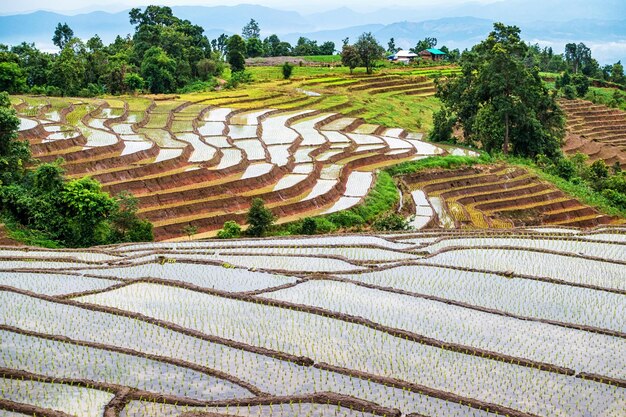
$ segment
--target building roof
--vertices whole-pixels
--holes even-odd
[[[412,52],[405,50],[400,50],[395,55],[395,57],[396,59],[401,58],[414,58],[418,56],[418,55]]]
[[[433,48],[429,48],[424,51],[421,52],[424,52],[426,51],[433,55],[446,55],[446,53],[438,49]]]

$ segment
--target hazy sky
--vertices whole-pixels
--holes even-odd
[[[129,8],[151,4],[172,5],[203,5],[207,6],[220,5],[255,4],[290,10],[295,10],[304,12],[338,8],[342,6],[346,6],[359,11],[371,11],[386,7],[407,7],[416,8],[422,5],[433,6],[433,0],[393,0],[386,2],[371,0],[309,0],[305,1],[289,0],[244,0],[240,1],[224,0],[136,0],[113,0],[109,2],[101,0],[30,0],[24,1],[0,0],[0,14],[10,14],[20,12],[28,12],[38,10],[46,10],[67,12],[72,11],[84,11],[101,10],[115,12]],[[441,0],[436,4],[449,5],[468,3],[468,0]],[[499,0],[470,0],[475,3],[490,3]]]

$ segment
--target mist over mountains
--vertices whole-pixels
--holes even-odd
[[[392,36],[399,47],[408,48],[428,35],[439,39],[439,45],[462,49],[473,46],[487,35],[495,21],[521,26],[524,40],[546,46],[552,46],[560,53],[567,42],[584,42],[591,47],[594,55],[603,65],[626,58],[626,2],[619,0],[605,0],[598,2],[575,0],[509,0],[491,4],[469,3],[454,7],[433,5],[417,8],[385,8],[373,13],[360,12],[344,7],[334,10],[306,14],[255,5],[217,6],[213,7],[193,6],[172,6],[175,15],[204,27],[207,36],[212,39],[223,33],[229,34],[238,33],[252,17],[260,23],[263,37],[273,33],[294,44],[301,35],[320,41],[333,41],[339,46],[342,39],[348,37],[353,41],[363,32],[372,32],[384,46]],[[25,14],[0,16],[0,43],[12,45],[25,41],[34,42],[42,49],[54,50],[51,39],[54,28],[58,22],[67,22],[78,37],[85,39],[97,34],[106,42],[111,42],[116,36],[134,33],[128,18],[128,10],[112,13],[101,11],[72,15],[41,11]]]

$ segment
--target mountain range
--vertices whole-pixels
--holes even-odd
[[[353,42],[362,32],[372,32],[384,46],[392,36],[399,47],[408,48],[427,36],[436,37],[441,45],[463,49],[471,46],[485,37],[492,28],[494,20],[521,26],[523,38],[531,42],[554,47],[558,53],[568,41],[584,42],[591,47],[594,55],[602,63],[611,63],[626,58],[626,2],[619,0],[604,0],[602,8],[587,0],[510,0],[491,4],[469,3],[455,7],[434,5],[418,9],[404,8],[386,8],[373,13],[364,13],[345,8],[311,14],[304,14],[255,5],[219,6],[212,7],[194,6],[172,6],[175,15],[205,28],[205,34],[212,39],[222,34],[240,33],[242,27],[252,18],[259,22],[263,37],[273,33],[294,44],[301,35],[321,42],[333,41],[339,46],[342,39],[349,37]],[[12,45],[25,41],[34,42],[43,50],[54,50],[51,39],[56,23],[67,22],[77,36],[86,39],[97,33],[106,43],[112,41],[116,35],[124,36],[134,31],[128,20],[128,10],[114,13],[99,11],[73,15],[67,15],[45,11],[14,15],[0,16],[0,43]]]

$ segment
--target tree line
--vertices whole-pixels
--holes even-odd
[[[85,42],[74,36],[73,30],[65,23],[58,24],[52,37],[53,42],[59,49],[59,53],[48,53],[40,50],[32,43],[25,42],[12,47],[0,44],[0,90],[12,93],[29,93],[56,96],[95,96],[103,94],[126,94],[144,90],[153,93],[166,93],[202,90],[215,85],[215,77],[220,77],[225,67],[225,59],[235,64],[235,70],[245,67],[245,58],[263,56],[296,55],[332,55],[335,51],[334,42],[326,42],[320,45],[315,41],[303,37],[293,46],[273,35],[261,40],[258,23],[252,19],[242,30],[242,36],[234,35],[230,37],[224,34],[211,41],[204,35],[204,28],[174,16],[170,7],[148,6],[144,9],[134,8],[129,13],[129,19],[135,30],[132,36],[117,36],[113,42],[106,46],[97,34]]]

